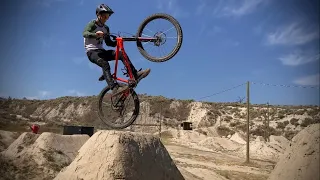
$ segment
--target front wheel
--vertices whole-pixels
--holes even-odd
[[[173,17],[167,14],[162,13],[158,13],[150,16],[145,19],[141,24],[138,29],[137,33],[137,37],[142,40],[137,40],[137,45],[138,49],[142,56],[149,60],[153,62],[163,62],[168,60],[175,56],[181,48],[183,37],[182,29],[178,21]],[[164,21],[160,23],[161,27],[149,28],[146,26],[156,25],[158,21]],[[154,55],[146,49],[150,47],[150,51],[153,50],[157,53],[159,53],[162,55]],[[173,43],[173,47],[165,47],[171,42]],[[155,41],[147,41],[148,38],[158,39]],[[168,28],[164,27],[166,22],[169,26]]]
[[[122,93],[116,96],[112,96],[112,93],[107,93],[111,89],[107,86],[101,91],[99,95],[98,106],[98,115],[100,119],[101,120],[108,126],[114,129],[123,129],[129,126],[135,121],[139,114],[139,110],[140,104],[138,96],[134,90],[133,89],[129,89]],[[130,100],[134,100],[133,101],[130,105],[129,102]],[[129,113],[124,111],[129,110]]]

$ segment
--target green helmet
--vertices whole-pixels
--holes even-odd
[[[104,4],[100,4],[96,9],[96,15],[100,14],[101,13],[109,13],[107,14],[112,15],[114,12],[110,7]]]

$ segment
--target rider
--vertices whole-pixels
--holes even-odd
[[[110,70],[110,66],[108,61],[115,60],[115,50],[105,50],[103,47],[103,39],[107,46],[115,47],[117,44],[117,42],[110,39],[109,32],[110,34],[109,27],[105,23],[114,12],[111,8],[104,4],[100,4],[96,9],[96,14],[97,18],[89,22],[86,26],[83,32],[85,50],[89,60],[93,63],[98,65],[103,69],[103,73],[99,80],[100,81],[106,80],[107,83],[114,93],[118,92],[127,87],[123,85],[123,88],[119,88],[118,84],[112,77]],[[131,62],[129,58],[128,58],[131,69],[136,80],[144,78],[150,73],[150,69],[143,70],[137,71]],[[123,62],[123,56],[121,52],[117,58]]]

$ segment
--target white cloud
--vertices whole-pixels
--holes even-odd
[[[295,84],[307,86],[307,85],[314,86],[318,86],[319,84],[320,78],[320,74],[314,74],[316,75],[311,75],[299,78],[293,81]]]
[[[37,95],[33,96],[26,96],[26,98],[31,100],[32,99],[45,99],[50,97],[52,93],[50,91],[46,91],[42,90],[40,91],[38,91]]]
[[[39,91],[39,96],[42,98],[48,97],[51,93],[48,91]]]
[[[207,6],[207,4],[205,0],[202,0],[200,4],[196,7],[195,15],[199,15],[203,14],[205,9]]]
[[[320,59],[320,56],[319,51],[305,51],[297,50],[289,54],[283,56],[278,59],[282,62],[283,65],[293,66],[296,66],[305,64],[317,61]]]
[[[217,17],[238,17],[246,15],[252,13],[261,6],[267,3],[270,0],[245,0],[239,1],[241,0],[235,1],[226,1],[220,0],[213,12],[213,15]]]
[[[178,17],[182,17],[184,18],[189,16],[190,14],[190,13],[182,8],[183,0],[182,3],[177,3],[180,1],[178,0],[158,0],[157,3],[157,9],[161,11],[168,13],[177,18]]]
[[[76,90],[70,90],[69,89],[68,94],[78,96],[85,96],[85,93],[80,92]]]
[[[259,5],[260,5],[265,1],[263,0],[244,0],[244,1],[239,7],[233,8],[225,8],[226,13],[230,15],[236,16],[240,16],[248,14],[252,12],[256,9],[257,9]]]
[[[289,24],[289,25],[278,28],[275,32],[269,33],[267,36],[267,43],[270,45],[301,45],[309,42],[319,38],[319,27],[314,26],[309,24],[307,25],[300,22],[296,22]]]
[[[36,96],[30,96],[32,97],[28,96],[27,95],[26,99],[31,100],[35,100],[40,99]]]

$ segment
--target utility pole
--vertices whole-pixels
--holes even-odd
[[[270,117],[269,106],[269,102],[267,102],[267,141],[269,142],[270,141],[269,138],[270,137],[269,130],[269,123]]]
[[[249,134],[250,134],[249,130],[249,126],[250,114],[249,115],[250,111],[250,101],[249,96],[250,98],[249,93],[250,93],[249,88],[249,80],[247,83],[247,146],[246,144],[247,149],[246,158],[246,162],[249,163]]]
[[[162,114],[162,103],[163,105],[162,101],[160,107],[159,120],[159,137],[161,141],[161,128]]]

